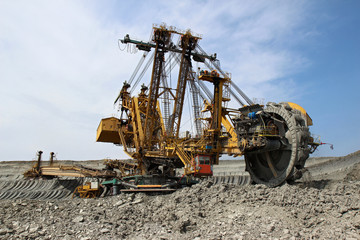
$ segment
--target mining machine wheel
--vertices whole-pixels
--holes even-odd
[[[282,147],[279,149],[271,151],[259,152],[249,152],[245,154],[246,168],[250,175],[253,182],[271,187],[275,187],[280,185],[287,181],[293,181],[301,177],[301,171],[298,171],[303,168],[306,160],[309,156],[310,149],[308,145],[310,138],[310,133],[304,118],[298,110],[294,110],[286,103],[274,104],[276,103],[268,103],[266,108],[264,111],[270,115],[267,125],[276,126],[276,130],[281,139]]]

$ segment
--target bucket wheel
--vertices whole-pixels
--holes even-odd
[[[277,104],[268,102],[267,107],[264,111],[269,114],[269,125],[276,128],[276,132],[280,137],[282,145],[280,149],[262,152],[248,152],[245,154],[246,168],[254,182],[259,184],[263,184],[269,187],[275,187],[281,185],[286,181],[295,180],[295,178],[299,178],[299,174],[294,174],[299,169],[304,167],[306,159],[308,158],[310,150],[308,143],[310,136],[309,130],[305,123],[305,121],[299,111],[293,109],[286,103]]]

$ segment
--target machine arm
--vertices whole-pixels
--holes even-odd
[[[128,34],[124,37],[125,38],[119,41],[124,44],[131,43],[136,45],[136,46],[139,50],[150,51],[152,47],[153,48],[156,48],[156,43],[146,42],[135,40],[130,38],[129,34]],[[192,52],[191,54],[194,58],[199,59],[208,59],[212,61],[216,60],[216,54],[210,55],[197,52]],[[165,51],[175,52],[180,53],[182,53],[182,49],[177,48],[174,44],[170,44],[169,46],[165,47],[164,48]]]

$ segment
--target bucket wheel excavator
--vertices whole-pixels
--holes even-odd
[[[101,142],[108,142],[123,146],[124,151],[134,160],[130,161],[114,160],[108,161],[108,169],[120,169],[117,184],[127,189],[169,188],[184,179],[212,176],[212,166],[219,163],[220,155],[245,156],[246,168],[253,182],[271,187],[279,186],[286,181],[292,181],[301,177],[301,171],[309,155],[320,145],[310,136],[309,127],[313,122],[303,107],[291,102],[259,104],[255,103],[246,96],[231,78],[230,74],[222,70],[215,54],[209,55],[199,46],[200,36],[189,31],[183,31],[163,25],[153,27],[151,41],[145,42],[132,39],[127,34],[121,42],[144,52],[131,78],[125,82],[115,103],[119,105],[120,118],[111,117],[103,119],[99,124],[96,141]],[[184,135],[179,134],[184,128],[181,124],[186,93],[191,95],[194,127],[193,133],[187,127]],[[143,84],[137,97],[131,95],[152,63],[151,83]],[[171,71],[175,68],[179,70],[176,84],[171,84]],[[175,168],[184,168],[184,174],[180,179],[175,176]],[[193,71],[193,62],[203,66],[203,70]],[[231,99],[235,101],[236,107],[228,107]],[[177,43],[173,41],[174,36],[178,37]]]

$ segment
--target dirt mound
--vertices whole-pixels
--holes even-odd
[[[346,177],[356,164],[360,163],[360,151],[355,152],[342,157],[337,157],[325,159],[321,158],[320,160],[314,159],[309,159],[309,163],[312,163],[308,166],[306,165],[307,170],[310,172],[314,180],[342,180],[347,179]]]
[[[345,180],[352,181],[360,181],[360,163],[357,164],[353,166],[353,167],[347,175],[346,174]]]

